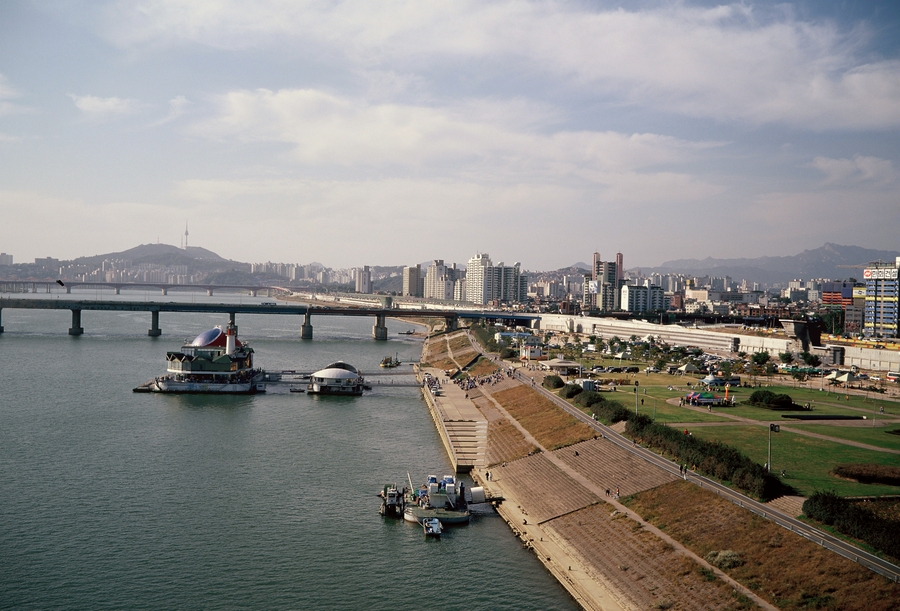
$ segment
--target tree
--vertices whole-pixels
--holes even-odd
[[[785,352],[783,353],[779,353],[779,358],[783,364],[790,364],[793,360],[793,355],[789,352]]]
[[[770,354],[766,351],[754,353],[751,357],[751,361],[756,365],[763,366],[770,361]]]

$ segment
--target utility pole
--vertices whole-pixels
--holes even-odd
[[[780,432],[780,425],[769,423],[768,448],[768,461],[766,467],[767,472],[771,472],[772,460],[771,456],[772,442],[772,432]]]

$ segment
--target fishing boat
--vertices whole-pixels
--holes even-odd
[[[385,368],[393,368],[398,367],[401,363],[398,357],[398,353],[393,356],[387,356],[380,362],[380,367]]]
[[[440,537],[442,533],[442,526],[440,520],[437,518],[427,518],[422,521],[425,537]]]
[[[230,322],[224,329],[219,326],[201,333],[193,341],[184,343],[180,351],[166,352],[167,373],[135,389],[136,392],[248,394],[265,392],[264,371],[253,367],[253,348],[237,339],[237,326]]]
[[[306,390],[310,394],[360,396],[366,387],[365,380],[355,367],[342,361],[329,364],[324,368],[313,373]]]
[[[457,482],[453,475],[446,475],[439,481],[435,475],[429,475],[427,483],[414,490],[412,486],[411,479],[408,474],[410,485],[403,516],[406,521],[422,523],[426,519],[436,518],[440,520],[442,524],[460,524],[469,523],[470,513],[465,496],[465,485],[461,482]]]

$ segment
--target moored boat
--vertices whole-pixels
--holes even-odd
[[[439,482],[435,475],[429,475],[427,483],[417,489],[410,489],[403,514],[404,520],[421,523],[425,520],[435,518],[440,520],[442,524],[460,524],[469,523],[470,513],[465,496],[465,485],[461,482],[457,482],[453,475],[445,475]]]
[[[383,499],[379,511],[380,515],[387,517],[402,518],[404,513],[406,496],[406,491],[405,486],[402,490],[397,487],[397,484],[385,485],[383,489],[378,495]]]
[[[427,518],[422,521],[425,537],[440,537],[442,533],[442,526],[440,520],[437,518]]]
[[[229,322],[224,331],[220,326],[203,332],[192,341],[183,345],[181,351],[166,352],[167,374],[159,377],[139,388],[162,393],[196,393],[251,394],[265,391],[264,371],[253,367],[253,349],[237,339],[237,326]]]
[[[380,362],[380,367],[385,368],[393,368],[398,367],[401,363],[398,358],[398,354],[393,356],[387,356]]]
[[[366,387],[365,380],[355,367],[342,361],[329,364],[324,368],[313,373],[306,390],[310,394],[360,396]]]

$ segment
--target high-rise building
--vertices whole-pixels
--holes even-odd
[[[355,288],[357,293],[370,294],[373,292],[370,267],[365,265],[363,268],[357,268],[356,271]]]
[[[599,253],[594,252],[590,280],[585,282],[585,290],[583,294],[583,303],[586,307],[597,309],[601,311],[611,311],[620,309],[620,289],[622,282],[617,263],[609,261],[603,261]],[[621,258],[621,252],[616,256]]]
[[[624,277],[624,267],[623,254],[620,252],[616,254],[616,280],[621,284]]]
[[[497,300],[505,302],[520,303],[527,299],[527,275],[521,271],[521,264],[517,262],[512,266],[506,266],[501,262],[495,267],[487,253],[477,253],[467,264],[465,289],[467,301],[481,305]]]
[[[900,287],[898,287],[898,271],[900,271],[900,257],[897,258],[894,264],[875,264],[863,270],[863,277],[866,287],[865,298],[863,332],[865,336],[891,338],[900,337],[898,333],[898,306],[900,306]]]
[[[418,263],[415,267],[403,267],[403,277],[402,296],[422,297],[424,288],[424,278],[421,271],[421,267]]]
[[[13,265],[13,255],[5,253],[0,253],[0,265]]]
[[[451,267],[446,266],[443,260],[434,260],[431,265],[427,268],[424,280],[423,295],[425,299],[453,300],[456,277],[456,268],[454,263]]]

